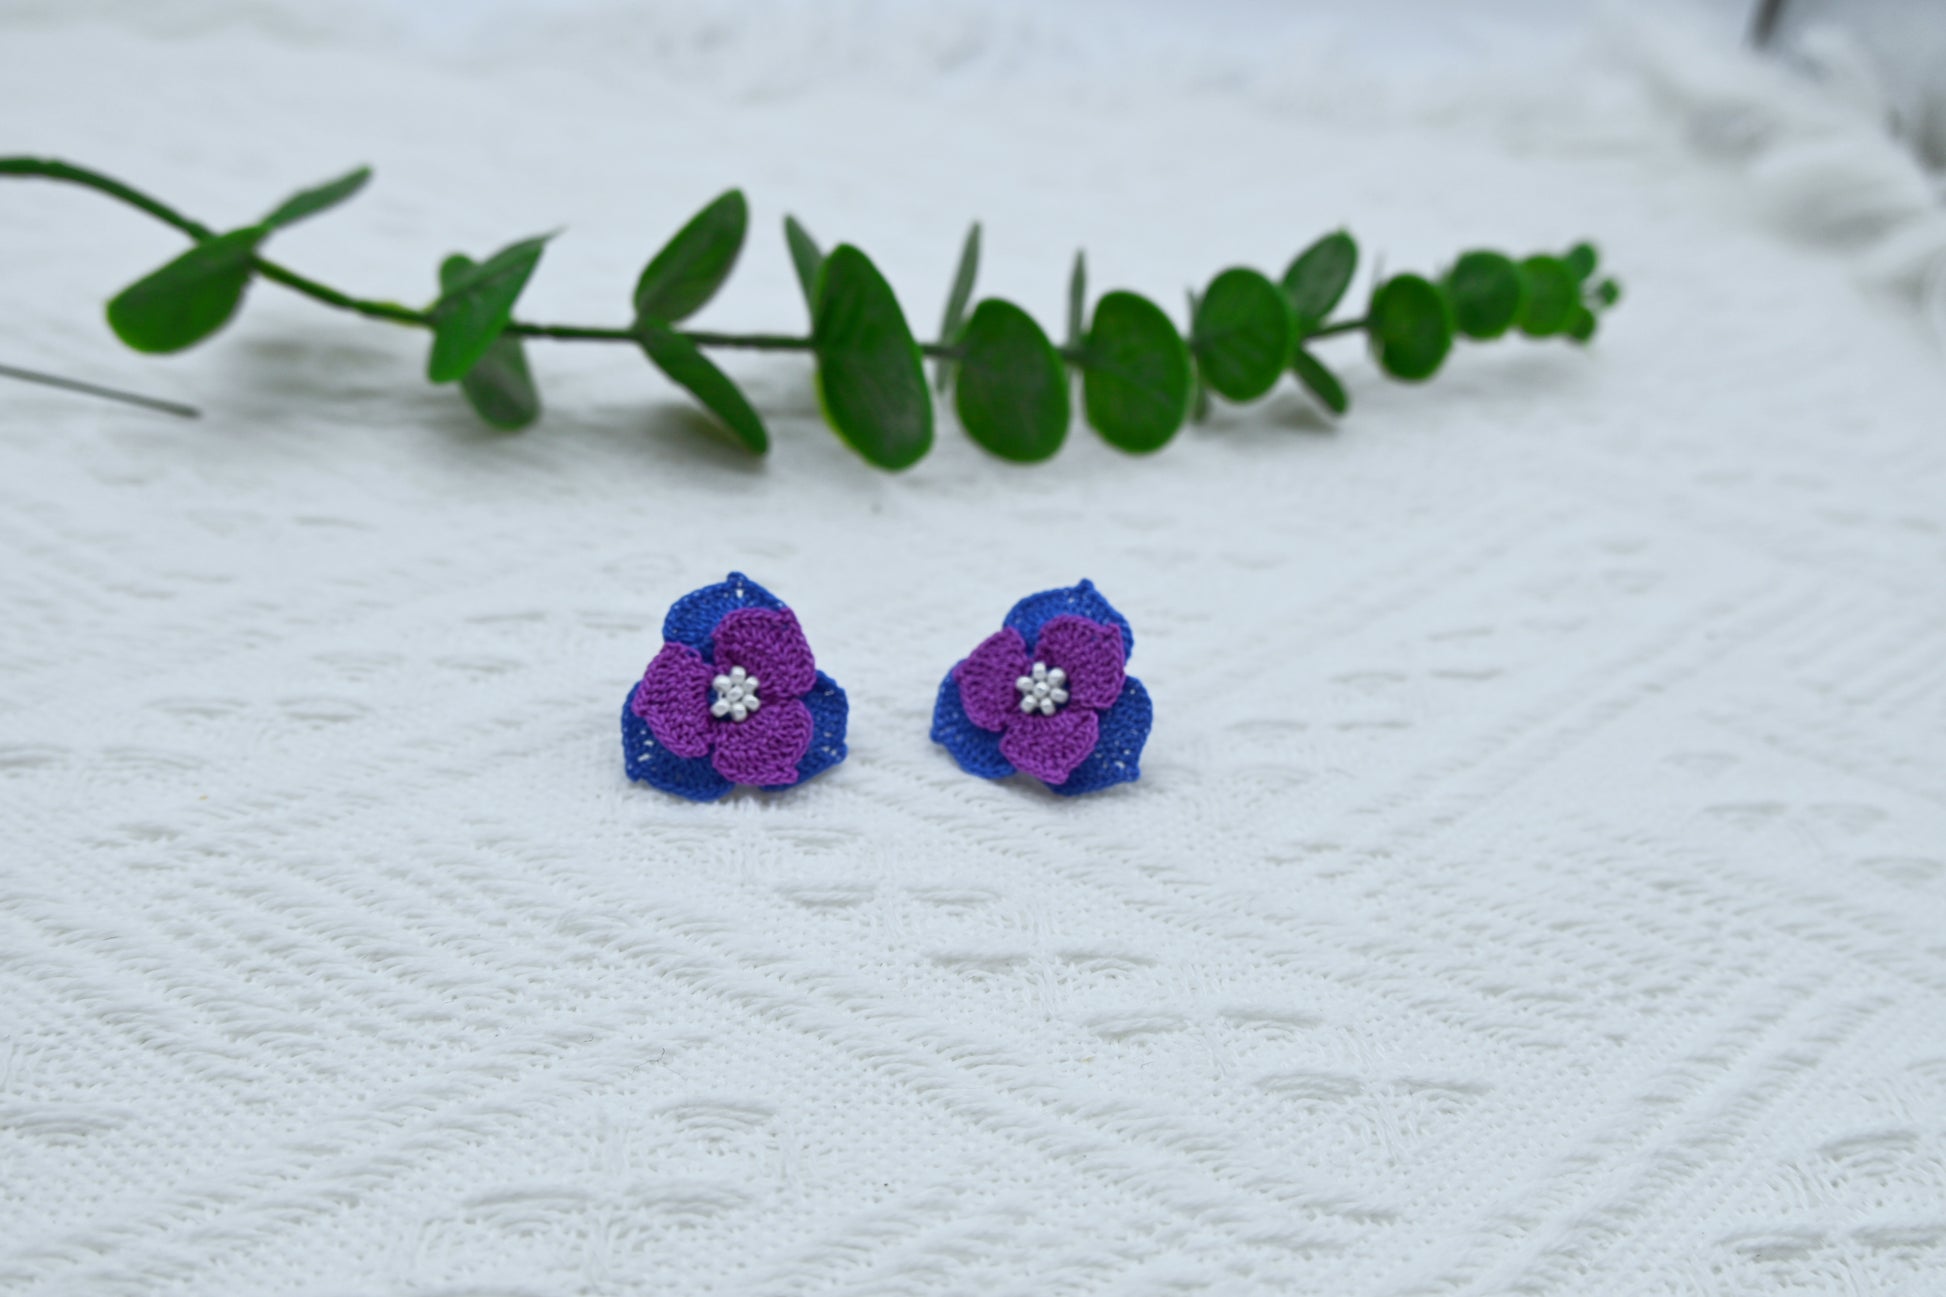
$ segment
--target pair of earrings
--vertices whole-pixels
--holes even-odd
[[[714,801],[741,784],[776,792],[807,781],[845,760],[848,705],[844,690],[818,664],[793,610],[740,572],[688,594],[671,605],[663,626],[664,644],[630,692],[620,720],[627,776],[694,801]],[[1127,621],[1086,579],[1075,586],[1033,594],[1017,602],[998,629],[949,670],[940,684],[930,734],[969,773],[991,780],[1025,772],[1061,795],[1078,795],[1139,778],[1139,757],[1152,723],[1152,706],[1142,683],[1125,672],[1134,637]]]

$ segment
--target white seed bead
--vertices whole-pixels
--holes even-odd
[[[760,681],[739,665],[713,677],[711,684],[716,696],[709,708],[710,715],[718,719],[727,718],[733,722],[741,722],[760,706],[757,692]]]
[[[1015,688],[1022,696],[1019,702],[1019,710],[1024,714],[1038,713],[1052,717],[1057,707],[1069,701],[1069,693],[1065,687],[1068,677],[1062,668],[1049,668],[1045,662],[1033,662],[1030,674],[1016,677]]]
[[[752,693],[744,698],[744,706],[748,712],[755,712],[761,705],[761,700]]]

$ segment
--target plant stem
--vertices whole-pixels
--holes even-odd
[[[11,157],[0,159],[0,174],[52,179],[81,185],[109,195],[146,213],[198,241],[213,237],[214,231],[177,212],[161,202],[103,174],[54,160]]]
[[[1340,322],[1319,328],[1306,336],[1306,340],[1337,335],[1364,329],[1368,323],[1364,318],[1341,321]]]
[[[195,407],[36,371],[0,364],[0,377],[42,385],[58,389],[112,400],[183,418],[200,418],[200,412]]]
[[[56,160],[13,157],[0,159],[0,174],[47,179],[79,185],[113,197],[153,217],[199,242],[214,237],[216,232],[150,196],[104,174]],[[259,275],[332,308],[416,328],[433,328],[433,312],[384,301],[355,297],[312,279],[264,257],[254,257],[252,266]],[[680,335],[699,347],[770,351],[812,352],[816,345],[811,337],[779,334],[737,334],[687,330]],[[637,335],[628,328],[536,323],[516,320],[508,323],[506,334],[554,340],[637,343]],[[917,344],[923,357],[959,360],[965,354],[962,346],[940,342]],[[1363,329],[1364,319],[1339,322],[1316,330],[1308,338],[1319,338]],[[1078,345],[1057,348],[1064,361],[1078,364],[1083,352]]]
[[[263,277],[329,306],[371,318],[382,319],[414,327],[431,328],[433,322],[430,312],[417,310],[394,303],[355,298],[259,256],[252,259],[255,270]]]

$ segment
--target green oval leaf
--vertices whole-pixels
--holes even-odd
[[[1289,363],[1296,340],[1296,320],[1285,292],[1258,271],[1239,267],[1223,271],[1211,281],[1194,312],[1191,341],[1204,379],[1214,392],[1232,401],[1251,401],[1267,393]]]
[[[299,192],[286,200],[264,219],[263,225],[274,228],[283,227],[317,214],[343,203],[360,191],[371,178],[370,167],[360,167],[355,170],[330,182]]]
[[[974,221],[966,237],[944,312],[939,338],[941,343],[951,344],[956,340],[973,290],[979,260],[980,224]],[[953,365],[951,360],[942,358],[937,365],[936,386],[943,394],[952,376]]]
[[[1339,303],[1350,284],[1357,265],[1358,252],[1356,242],[1348,232],[1340,230],[1318,240],[1292,261],[1283,276],[1282,286],[1289,297],[1297,319],[1300,335],[1308,335],[1323,323]]]
[[[1577,343],[1586,343],[1592,339],[1598,329],[1598,321],[1594,312],[1585,305],[1577,303],[1571,310],[1563,332]]]
[[[1132,452],[1152,452],[1168,442],[1184,422],[1191,396],[1192,366],[1187,345],[1162,309],[1147,299],[1125,290],[1107,293],[1098,301],[1082,356],[1084,408],[1088,422],[1108,443]]]
[[[1069,379],[1058,352],[1036,321],[1018,306],[1000,299],[986,299],[975,308],[961,339],[966,352],[960,363],[955,396],[960,421],[973,441],[1000,457],[1018,462],[1038,462],[1056,454],[1065,437],[1070,419]]]
[[[735,265],[747,230],[748,208],[742,191],[731,188],[702,209],[655,255],[640,275],[633,298],[637,318],[676,323],[692,315],[714,296]]]
[[[1523,284],[1519,271],[1511,259],[1493,251],[1470,251],[1460,256],[1447,277],[1446,287],[1452,304],[1454,323],[1460,333],[1477,340],[1488,340],[1500,337],[1514,324],[1522,306]]]
[[[815,315],[816,287],[823,257],[814,239],[795,218],[787,215],[784,224],[787,246],[807,305]]]
[[[1533,337],[1545,337],[1560,333],[1567,327],[1573,308],[1578,302],[1578,284],[1567,264],[1560,259],[1548,256],[1532,256],[1520,263],[1519,270],[1523,283],[1523,304],[1517,324],[1523,333]]]
[[[901,469],[927,454],[933,438],[933,411],[922,368],[920,352],[891,288],[863,252],[848,244],[840,246],[822,261],[814,293],[813,343],[817,353],[820,396],[827,422],[867,461],[882,468]]]
[[[1389,279],[1375,292],[1368,311],[1367,329],[1376,361],[1390,375],[1406,381],[1421,381],[1436,373],[1452,346],[1453,330],[1448,303],[1436,286],[1421,276],[1407,274]]]
[[[1594,291],[1596,300],[1604,307],[1612,307],[1618,302],[1621,296],[1621,287],[1617,280],[1610,278],[1604,278],[1596,287]]]
[[[435,336],[428,360],[428,378],[435,383],[456,381],[478,363],[509,323],[515,303],[537,264],[548,236],[539,236],[510,245],[487,260],[457,273],[430,310]]]
[[[1349,407],[1349,401],[1341,382],[1334,373],[1308,352],[1299,347],[1293,355],[1292,369],[1301,384],[1321,403],[1334,414],[1344,415]]]
[[[164,354],[184,350],[220,330],[233,316],[250,281],[254,251],[269,232],[264,226],[252,226],[203,240],[161,268],[125,289],[108,303],[107,317],[112,329],[125,344],[141,353]]]
[[[520,339],[504,335],[494,341],[478,362],[460,378],[460,387],[471,408],[489,425],[507,431],[516,431],[531,425],[541,413],[540,399]]]
[[[522,429],[534,422],[541,412],[541,401],[531,375],[521,339],[502,333],[459,381],[466,400],[481,420],[494,427],[510,431]],[[440,273],[442,289],[451,286],[476,265],[470,258],[456,253],[441,264]]]
[[[732,435],[751,453],[762,455],[768,448],[767,428],[735,382],[711,361],[688,338],[651,320],[637,325],[637,335],[648,357],[665,375],[691,393],[726,426]]]
[[[1571,247],[1564,258],[1564,262],[1577,282],[1583,282],[1593,274],[1598,265],[1598,253],[1594,246],[1584,241]]]

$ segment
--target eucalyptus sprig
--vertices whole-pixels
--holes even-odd
[[[631,323],[617,327],[546,324],[514,319],[514,307],[545,252],[548,234],[520,240],[479,261],[455,252],[438,267],[439,294],[425,307],[354,297],[266,258],[263,247],[279,230],[349,201],[371,179],[367,167],[294,195],[253,223],[220,232],[109,176],[60,161],[0,157],[0,174],[72,182],[125,202],[189,236],[191,248],[110,300],[107,320],[122,342],[147,354],[180,352],[215,334],[235,315],[252,281],[266,279],[334,308],[431,332],[428,380],[456,384],[481,420],[514,431],[536,421],[542,405],[524,347],[527,339],[629,343],[706,408],[745,449],[762,455],[770,441],[762,416],[705,351],[739,349],[812,352],[824,417],[841,438],[874,466],[901,470],[932,448],[935,408],[922,365],[931,357],[939,393],[951,392],[960,423],[976,443],[1006,460],[1038,463],[1059,451],[1071,423],[1071,370],[1079,372],[1083,417],[1108,443],[1130,452],[1153,452],[1209,409],[1210,394],[1238,404],[1265,397],[1285,372],[1334,415],[1350,408],[1345,386],[1314,350],[1323,339],[1363,332],[1379,369],[1397,380],[1423,381],[1438,371],[1458,337],[1485,342],[1510,333],[1587,343],[1621,291],[1613,278],[1596,279],[1597,253],[1589,243],[1517,260],[1488,249],[1465,252],[1434,279],[1411,273],[1377,277],[1362,316],[1334,319],[1358,268],[1358,245],[1344,230],[1325,235],[1299,254],[1276,282],[1253,268],[1229,267],[1190,295],[1186,335],[1154,301],[1123,289],[1102,294],[1089,312],[1085,257],[1077,252],[1070,278],[1065,338],[1058,346],[1027,312],[1002,298],[973,299],[981,243],[978,223],[965,238],[936,342],[917,342],[892,289],[865,253],[847,243],[825,253],[794,217],[784,219],[785,240],[811,317],[809,335],[717,333],[678,327],[711,300],[733,270],[748,231],[748,203],[734,188],[704,207],[651,258],[633,286]]]

